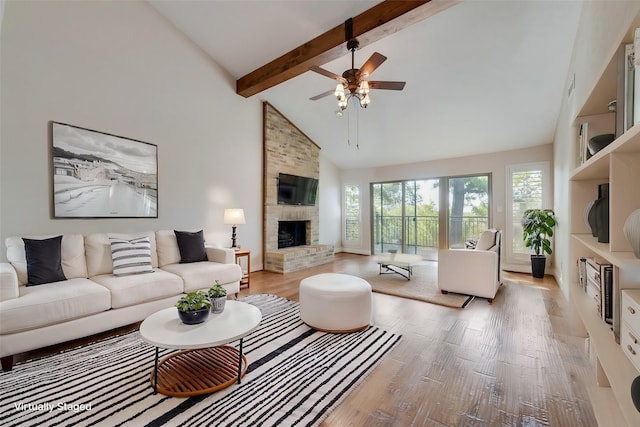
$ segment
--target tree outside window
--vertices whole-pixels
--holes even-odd
[[[360,193],[358,185],[345,185],[345,239],[348,241],[356,241],[360,240]]]

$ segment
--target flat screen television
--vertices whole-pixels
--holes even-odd
[[[285,205],[303,205],[312,206],[316,204],[316,199],[318,184],[318,180],[313,178],[304,177],[293,175],[280,173],[278,181],[278,204]]]

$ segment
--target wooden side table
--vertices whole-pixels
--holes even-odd
[[[250,250],[242,249],[237,249],[235,252],[235,259],[236,263],[240,265],[242,270],[243,271],[243,275],[240,280],[240,287],[241,289],[245,287],[250,288]],[[240,262],[240,257],[246,257],[247,261],[247,267],[246,274],[243,268]]]

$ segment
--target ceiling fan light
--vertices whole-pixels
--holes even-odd
[[[370,89],[367,81],[361,81],[358,88],[358,93],[364,95],[368,94]]]
[[[336,87],[334,94],[339,100],[345,96],[344,88],[342,84],[340,82]]]
[[[366,108],[370,103],[370,98],[368,94],[364,94],[366,95],[360,99],[360,103],[361,107]]]

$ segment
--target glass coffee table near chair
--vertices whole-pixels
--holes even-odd
[[[176,307],[167,308],[151,315],[144,320],[139,328],[142,340],[156,347],[154,369],[151,375],[151,383],[154,389],[154,393],[159,392],[165,395],[179,397],[193,396],[212,393],[230,386],[235,382],[239,384],[247,369],[247,361],[242,351],[243,338],[257,329],[262,319],[261,311],[256,307],[242,301],[228,300],[223,312],[218,314],[212,313],[205,322],[194,325],[186,325],[179,319]],[[176,349],[183,350],[170,354],[159,361],[159,348]],[[239,340],[239,349],[226,344]]]

